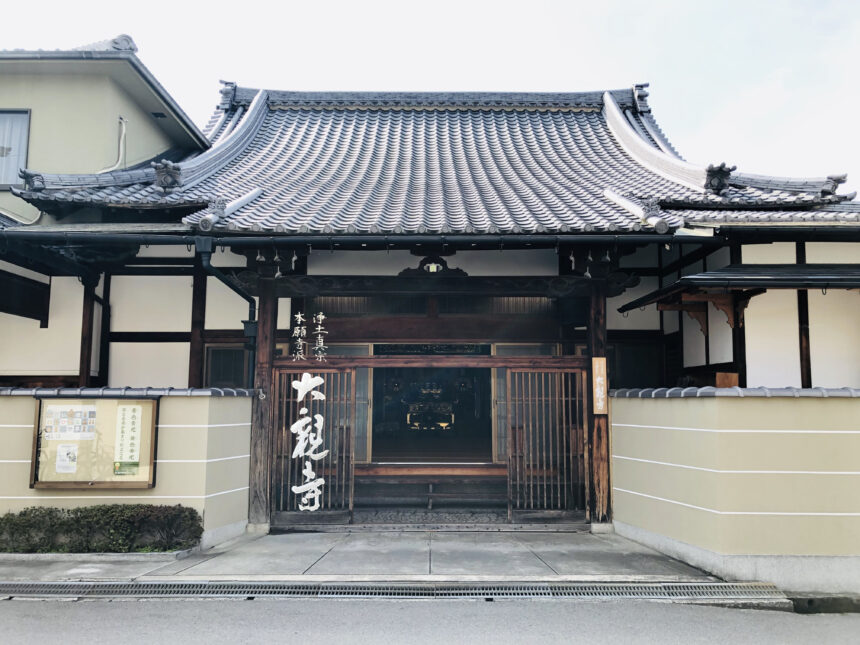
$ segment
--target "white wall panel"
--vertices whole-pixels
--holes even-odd
[[[660,330],[659,313],[654,305],[649,305],[642,310],[637,308],[627,313],[627,317],[617,311],[618,307],[637,298],[647,294],[658,288],[658,277],[643,277],[639,285],[626,291],[622,295],[607,299],[607,329],[642,330]]]
[[[215,277],[209,276],[207,282],[205,317],[205,329],[243,329],[242,320],[248,319],[248,302],[232,291]]]
[[[805,244],[807,263],[860,263],[860,243],[825,243],[815,242]]]
[[[812,380],[813,387],[851,387],[860,388],[860,295],[857,291],[835,290],[828,290],[825,296],[820,290],[809,290],[809,301],[810,349]]]
[[[137,257],[160,257],[179,258],[194,257],[194,252],[193,247],[190,251],[185,245],[161,245],[159,246],[142,246],[138,252]]]
[[[742,246],[742,262],[746,264],[794,264],[796,261],[796,245],[792,242],[778,242],[780,243],[749,245]]]
[[[680,317],[682,330],[683,352],[683,363],[684,367],[700,366],[705,364],[705,337],[698,322],[692,319],[685,313]]]
[[[112,280],[111,293],[111,331],[174,331],[187,332],[191,330],[192,276],[114,276]]]
[[[764,386],[771,387],[800,386],[800,369],[797,300],[796,290],[774,290],[752,298],[746,311],[744,324],[746,343],[747,371],[747,383],[749,387]]]
[[[248,302],[235,293],[217,279],[210,276],[207,280],[207,285],[205,319],[205,329],[216,330],[235,330],[243,328],[242,321],[248,319]],[[290,329],[291,302],[289,298],[280,298],[278,304],[277,329]]]
[[[8,314],[0,314],[0,373],[10,375],[50,375],[77,374],[79,366],[83,287],[75,277],[55,277],[52,281],[49,314],[49,328],[41,329],[38,321]]]
[[[181,388],[188,387],[190,343],[162,343],[137,342],[133,343],[110,343],[110,359],[108,387],[174,387]]]
[[[732,329],[728,323],[727,318],[725,313],[716,308],[713,304],[709,304],[708,309],[709,339],[709,362],[713,364],[731,362],[733,359],[732,336]]]

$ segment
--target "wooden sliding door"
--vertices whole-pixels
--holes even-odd
[[[507,369],[507,422],[509,510],[512,515],[522,512],[574,511],[584,509],[586,473],[586,370],[537,370]]]

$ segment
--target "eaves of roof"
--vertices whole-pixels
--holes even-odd
[[[725,164],[700,166],[683,161],[659,129],[647,105],[643,85],[625,90],[560,94],[466,93],[312,93],[255,91],[227,83],[222,90],[221,114],[213,118],[205,131],[216,140],[208,151],[176,163],[167,161],[144,168],[93,175],[42,175],[26,172],[27,188],[15,193],[42,208],[90,206],[112,209],[185,209],[183,222],[206,232],[213,229],[284,234],[528,233],[663,232],[686,225],[858,223],[858,211],[843,207],[853,196],[835,194],[844,176],[798,179],[743,175]]]
[[[0,50],[0,63],[7,61],[119,61],[127,62],[144,83],[158,98],[179,124],[191,143],[200,150],[206,150],[211,143],[150,71],[135,54],[137,48],[129,37],[119,37],[111,41],[106,41],[86,47],[103,47],[102,49],[48,50]],[[120,45],[121,49],[109,45],[123,38],[128,39]]]

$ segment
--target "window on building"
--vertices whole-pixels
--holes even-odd
[[[242,345],[229,346],[207,346],[205,357],[205,377],[204,386],[218,388],[242,388],[247,387],[248,379],[248,365],[247,352]]]
[[[0,111],[0,187],[23,183],[18,174],[20,168],[25,168],[27,164],[27,153],[29,129],[29,111]]]

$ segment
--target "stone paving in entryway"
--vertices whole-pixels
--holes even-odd
[[[352,532],[300,532],[260,536],[248,535],[204,552],[175,560],[166,554],[91,555],[7,556],[0,558],[0,581],[124,580],[177,581],[209,580],[380,581],[438,580],[443,581],[544,581],[603,580],[674,581],[713,580],[703,572],[615,534],[594,534],[584,531],[447,531],[443,530],[377,531]]]
[[[370,580],[451,579],[537,580],[604,579],[704,580],[712,579],[702,572],[648,548],[613,534],[593,534],[586,532],[507,532],[387,531],[380,532],[322,533],[291,533],[244,540],[216,555],[206,554],[195,555],[149,572],[144,579],[226,580],[231,579],[339,579],[354,578]]]

